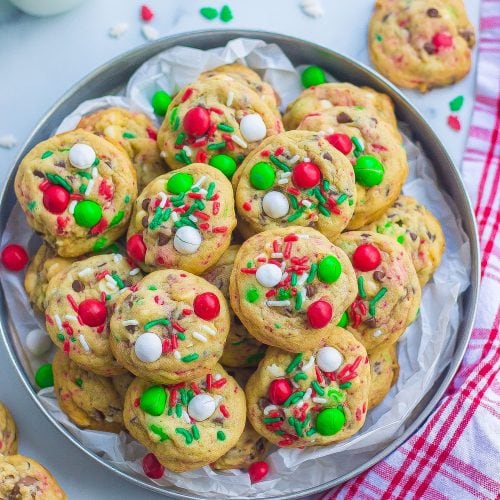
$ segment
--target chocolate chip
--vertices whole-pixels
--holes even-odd
[[[125,288],[127,288],[131,286],[132,286],[132,284],[131,280],[125,279],[127,280],[123,280],[123,284]]]
[[[385,272],[381,270],[376,270],[378,271],[374,271],[373,276],[374,279],[379,282],[383,282],[382,281],[385,276]]]
[[[380,374],[381,372],[381,365],[380,361],[376,361],[373,365],[373,370],[376,374]]]
[[[329,161],[332,161],[332,155],[331,157],[330,153],[326,152],[323,154],[323,158]]]
[[[317,289],[316,285],[311,284],[307,284],[305,288],[306,288],[307,297],[309,298],[316,294]]]
[[[416,241],[417,237],[417,233],[416,235],[415,233],[410,231],[409,233],[410,237],[413,240],[411,241]]]
[[[387,13],[389,14],[384,15],[382,19],[382,22],[385,23],[389,17],[390,17],[391,13]]]
[[[465,39],[469,46],[470,47],[472,47],[474,44],[474,34],[472,31],[468,30],[460,30],[459,33],[460,36]]]
[[[142,202],[141,206],[143,210],[148,211],[150,200],[149,198],[145,198]]]
[[[258,403],[258,408],[262,410],[270,404],[270,401],[266,398],[259,398]]]
[[[163,246],[165,245],[170,241],[170,237],[167,235],[163,233],[160,233],[157,238],[157,242],[159,246]]]
[[[427,11],[427,13],[428,17],[435,18],[440,17],[438,10],[435,8],[429,8]]]
[[[135,325],[128,325],[124,327],[126,328],[126,330],[131,333],[134,333],[137,328]]]
[[[34,170],[33,173],[33,175],[40,178],[44,178],[46,176],[39,170]]]
[[[142,218],[141,223],[144,228],[147,228],[149,224],[148,216],[147,215]]]
[[[427,53],[431,55],[435,53],[436,53],[436,49],[434,45],[435,44],[429,43],[425,43],[424,45],[424,49]]]
[[[366,319],[364,322],[364,324],[370,328],[375,328],[377,325],[375,317],[373,317]]]
[[[349,123],[353,121],[351,117],[346,113],[344,112],[342,112],[337,115],[337,122],[340,123]]]
[[[54,166],[64,169],[66,168],[66,164],[64,160],[59,160],[55,162],[54,161]]]
[[[76,292],[78,293],[84,290],[85,289],[85,285],[79,280],[74,280],[72,284],[72,289]]]

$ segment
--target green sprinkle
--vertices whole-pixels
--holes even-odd
[[[136,134],[129,132],[125,131],[122,135],[123,138],[128,139],[136,138]]]
[[[93,251],[96,252],[100,251],[105,247],[107,243],[107,239],[104,237],[102,237],[97,240],[96,241],[93,247]]]
[[[306,432],[306,436],[310,437],[312,435],[316,433],[316,429],[312,427]]]
[[[300,292],[296,294],[295,298],[295,302],[294,306],[295,310],[299,311],[302,307],[303,299],[302,295]]]
[[[178,107],[174,107],[171,113],[169,120],[170,125],[173,126],[174,123],[177,117],[178,111]]]
[[[228,5],[224,5],[221,10],[220,12],[220,16],[219,16],[221,21],[226,23],[232,20],[233,19],[233,15],[231,10],[229,6]]]
[[[291,205],[294,210],[297,210],[298,208],[299,207],[297,198],[292,194],[288,193],[287,195],[290,200]]]
[[[364,149],[364,148],[362,144],[359,139],[355,136],[353,136],[352,135],[351,140],[355,148],[355,150],[362,152]]]
[[[328,180],[324,179],[323,182],[323,187],[325,191],[329,191],[330,187],[330,184]]]
[[[169,439],[169,437],[164,431],[161,427],[154,424],[151,424],[149,428],[151,432],[152,432],[160,437],[160,442],[162,442],[168,439]]]
[[[376,34],[375,37],[376,41],[381,42],[383,39],[381,35],[380,34]]]
[[[195,204],[198,208],[199,210],[203,211],[205,208],[205,204],[200,200],[196,200]]]
[[[199,12],[205,18],[209,20],[212,20],[218,17],[218,10],[214,8],[210,7],[202,7]]]
[[[303,435],[303,429],[300,422],[297,420],[295,420],[294,424],[294,428],[297,436],[302,437]]]
[[[268,418],[264,418],[263,421],[266,425],[267,424],[278,422],[282,420],[281,419],[280,417],[266,417]]]
[[[275,323],[274,326],[275,328],[280,329],[281,327],[281,325],[279,323]]]
[[[258,290],[255,288],[250,288],[246,293],[246,300],[251,303],[252,303],[256,302],[259,298],[260,295]]]
[[[211,181],[207,189],[206,200],[210,200],[212,197],[214,193],[215,187],[215,183]]]
[[[106,295],[105,299],[106,297],[106,300],[111,300],[111,295]]]
[[[364,289],[364,278],[363,276],[359,276],[357,280],[358,286],[358,293],[361,298],[366,298],[366,293]]]
[[[284,407],[288,407],[292,404],[294,404],[300,400],[304,396],[305,392],[303,391],[298,391],[296,392],[291,394],[289,397],[283,404]]]
[[[27,204],[27,207],[29,211],[33,211],[36,206],[36,201],[32,201]]]
[[[226,141],[222,141],[218,143],[213,143],[208,145],[207,148],[209,150],[214,150],[223,149],[226,145]]]
[[[328,217],[331,216],[331,212],[324,206],[322,205],[318,205],[318,211],[323,215]]]
[[[149,228],[153,230],[159,227],[162,217],[162,209],[159,207],[157,207],[154,215],[149,225]]]
[[[173,409],[174,408],[170,407],[167,412],[168,417],[169,416],[172,416],[173,412]]]
[[[254,364],[259,362],[264,356],[264,352],[261,352],[257,353],[247,357],[246,359],[246,363],[249,364]]]
[[[464,96],[460,95],[459,95],[449,102],[449,104],[450,110],[455,112],[460,110],[463,105],[464,101]]]
[[[75,384],[79,386],[81,388],[83,385],[83,380],[81,378],[77,378],[75,381]]]
[[[278,429],[273,432],[278,435],[282,435],[285,434],[285,431],[281,430],[282,429]]]
[[[346,389],[350,387],[351,387],[352,383],[350,382],[346,382],[340,385],[339,386],[340,389]]]
[[[176,428],[175,431],[178,434],[182,435],[185,439],[185,443],[189,445],[190,444],[192,443],[193,439],[193,438],[191,435],[188,430],[181,428]]]
[[[148,290],[154,291],[157,290],[157,287],[153,285],[149,285],[151,286],[148,286]]]
[[[199,357],[200,356],[196,353],[192,353],[181,358],[181,361],[188,363],[197,360]]]
[[[324,389],[322,388],[316,380],[311,381],[311,385],[314,389],[318,395],[323,396],[325,393]]]
[[[197,426],[195,425],[194,424],[191,428],[191,432],[195,440],[199,440],[200,436],[199,430]]]
[[[248,262],[247,260],[246,267],[248,268],[252,268],[253,266],[253,262],[249,260]]]
[[[124,201],[127,205],[130,201],[130,195],[127,194],[124,198]]]
[[[182,407],[180,403],[177,403],[175,407],[175,412],[177,417],[180,418],[182,415]]]
[[[188,402],[192,400],[190,399],[193,399],[195,395],[192,389],[187,390]]]
[[[291,373],[298,365],[301,361],[302,359],[303,353],[298,353],[290,363],[286,369],[286,373]]]
[[[121,211],[117,212],[110,222],[109,227],[112,227],[116,225],[123,219],[124,215],[124,211],[120,210]]]
[[[403,244],[405,240],[405,239],[404,235],[401,235],[397,237],[397,239],[398,243]]]
[[[314,190],[314,194],[316,198],[317,198],[320,203],[325,203],[326,201],[325,197],[322,194],[319,188],[317,188]]]
[[[231,126],[227,124],[223,123],[219,123],[217,126],[218,129],[227,132],[234,132],[234,128]]]
[[[217,438],[219,441],[223,441],[227,438],[226,437],[223,431],[218,431],[217,434]]]
[[[82,171],[77,171],[76,174],[87,179],[92,179],[92,175],[88,172]]]
[[[349,206],[352,206],[354,203],[355,202],[351,199],[349,199],[348,202]]]
[[[277,166],[277,167],[286,172],[290,172],[291,171],[288,165],[281,161],[275,156],[274,155],[270,155],[269,158],[271,162]]]
[[[180,391],[181,401],[183,405],[186,405],[188,401],[187,400],[187,393],[185,389],[186,388],[180,388]]]
[[[41,159],[45,159],[53,155],[54,154],[53,151],[46,151],[41,155]]]
[[[298,372],[294,377],[294,381],[297,382],[300,380],[307,380],[308,376],[303,372]]]
[[[347,198],[348,196],[344,193],[337,198],[336,203],[339,205],[343,203]]]
[[[98,157],[96,155],[96,157],[92,165],[92,167],[95,167],[99,165],[100,161]]]
[[[310,269],[306,282],[308,284],[312,283],[312,282],[316,276],[317,268],[318,267],[316,263],[312,263]]]
[[[297,282],[297,274],[294,272],[293,271],[291,278],[291,284],[292,286],[296,286]]]
[[[173,127],[173,131],[177,131],[180,125],[180,119],[177,115],[174,122],[172,129]]]
[[[169,325],[170,323],[169,319],[163,318],[159,318],[161,319],[152,320],[148,322],[144,325],[144,331],[147,331],[154,326],[159,325]],[[156,287],[154,287],[154,290],[156,290]]]
[[[185,340],[186,338],[185,334],[184,334],[180,332],[178,332],[177,335],[180,340]]]
[[[305,210],[305,207],[298,210],[287,218],[287,221],[290,222],[294,221],[302,216]]]
[[[47,173],[46,175],[49,180],[54,184],[56,184],[60,185],[70,193],[73,193],[73,189],[69,183],[59,175],[55,174]]]
[[[112,278],[116,283],[120,289],[123,289],[125,286],[123,282],[119,276],[115,273],[111,275]]]
[[[383,287],[374,297],[370,302],[369,305],[369,313],[372,317],[373,316],[375,315],[375,308],[376,304],[386,293],[387,292],[387,288]]]
[[[175,141],[176,146],[177,145],[181,145],[185,137],[185,133],[183,132],[181,132],[177,137]]]
[[[334,389],[330,389],[328,392],[328,396],[329,398],[333,398],[337,403],[342,401],[344,399],[344,395],[340,392]]]
[[[57,337],[60,341],[64,341],[65,340],[65,336],[61,333],[59,333],[58,332]]]
[[[236,158],[236,162],[239,164],[243,161],[245,157],[243,156],[245,155],[239,154],[238,154]]]
[[[84,194],[87,188],[87,185],[85,184],[81,184],[79,188],[79,192],[82,194]]]

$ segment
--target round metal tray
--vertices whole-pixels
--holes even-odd
[[[452,362],[406,420],[403,433],[380,451],[367,455],[364,464],[335,479],[308,489],[273,498],[297,498],[320,492],[338,485],[356,476],[382,459],[404,442],[419,428],[443,395],[460,364],[470,337],[478,299],[479,279],[479,247],[476,227],[472,208],[459,174],[442,144],[424,119],[394,86],[365,66],[329,49],[293,37],[264,32],[241,30],[201,31],[180,34],[165,38],[130,51],[101,66],[74,86],[57,102],[53,105],[35,128],[18,155],[2,191],[0,201],[0,231],[4,231],[7,219],[16,201],[13,186],[15,174],[19,163],[24,156],[34,145],[50,136],[65,116],[85,100],[111,94],[124,84],[141,64],[158,53],[177,45],[206,49],[222,46],[232,39],[239,37],[256,38],[279,45],[294,64],[315,64],[324,68],[341,81],[348,81],[358,85],[366,85],[389,95],[394,102],[398,118],[409,124],[416,140],[420,142],[434,166],[442,190],[451,196],[459,209],[463,224],[463,228],[470,241],[471,285],[461,296],[461,317]],[[0,297],[0,332],[9,356],[28,392],[40,409],[59,431],[80,450],[120,476],[140,486],[173,498],[196,499],[202,497],[174,488],[159,487],[145,478],[129,475],[117,469],[86,448],[59,423],[55,421],[38,400],[36,392],[24,368],[22,354],[16,346],[5,297],[3,293]]]

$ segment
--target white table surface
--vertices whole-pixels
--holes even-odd
[[[0,137],[12,133],[19,143],[12,149],[0,149],[0,186],[4,182],[17,152],[40,117],[67,89],[99,65],[128,50],[146,42],[140,32],[139,6],[144,2],[132,0],[87,0],[78,8],[65,14],[47,18],[37,18],[21,13],[5,0],[0,0]],[[305,16],[298,7],[299,0],[228,0],[235,17],[227,26],[218,20],[207,21],[198,12],[202,6],[223,6],[222,0],[150,0],[146,3],[154,10],[155,17],[151,24],[159,30],[161,36],[204,28],[239,28],[260,29],[288,34],[318,43],[368,64],[366,31],[373,0],[354,0],[350,2],[322,0],[326,15],[320,19],[312,19]],[[71,499],[152,499],[160,496],[137,487],[107,471],[68,442],[44,417],[25,391],[3,348],[0,344],[0,397],[11,409],[18,425],[20,436],[20,452],[39,460],[53,472]],[[465,80],[451,87],[435,90],[426,95],[410,92],[404,92],[427,119],[447,148],[458,167],[461,161],[473,104],[474,74],[473,70]],[[458,133],[447,127],[448,101],[459,95],[465,95],[465,103],[459,114],[463,129]],[[128,22],[130,28],[120,39],[113,39],[108,36],[108,29],[120,21]],[[469,14],[477,28],[479,15],[479,0],[465,0]]]

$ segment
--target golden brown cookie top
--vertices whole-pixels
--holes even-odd
[[[5,404],[0,401],[0,455],[12,455],[17,453],[17,431],[16,424],[11,413]]]

